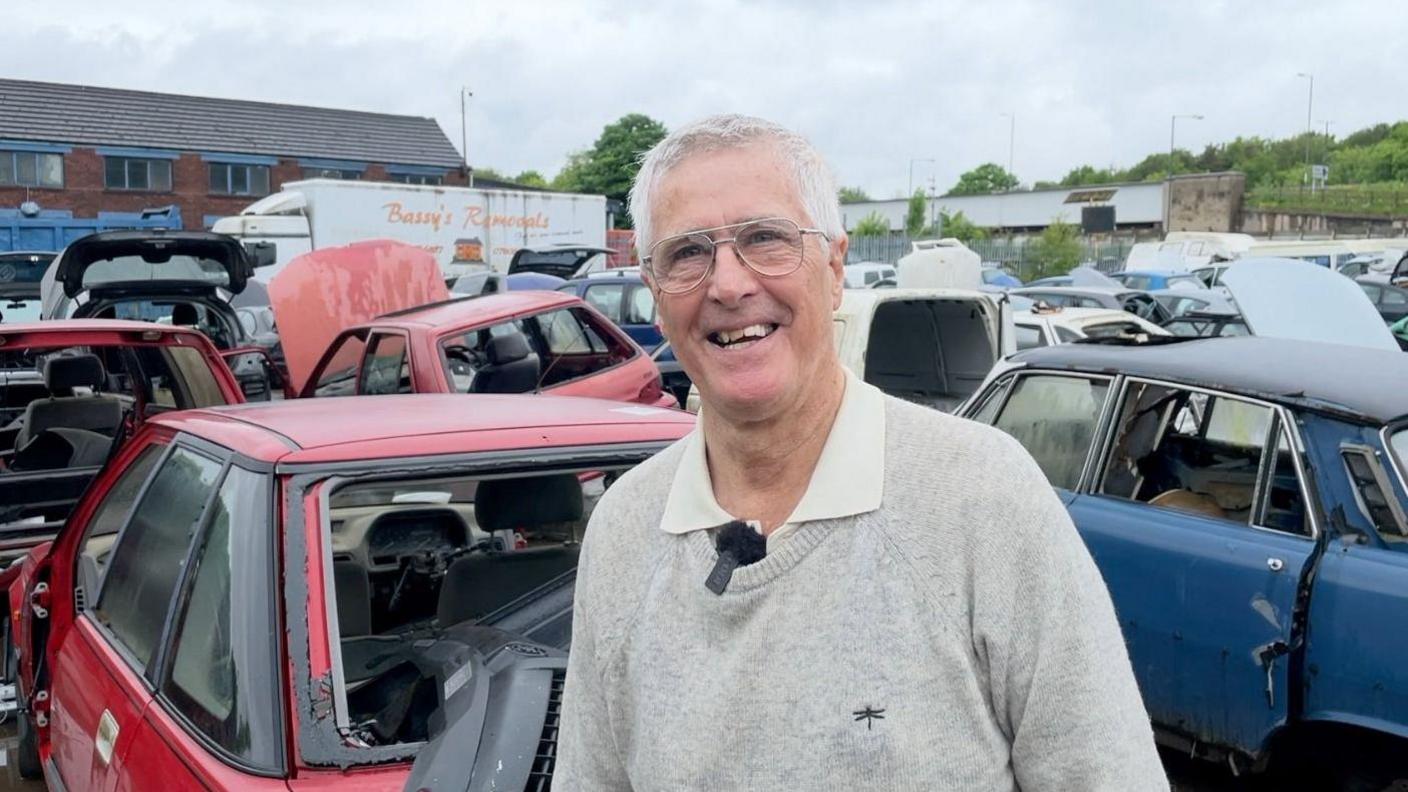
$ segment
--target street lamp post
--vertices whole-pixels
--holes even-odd
[[[1307,73],[1297,73],[1298,77],[1306,78],[1308,82],[1306,141],[1306,178],[1309,182],[1311,149],[1312,125],[1313,95],[1313,87],[1314,81],[1313,74]]]
[[[1196,120],[1203,120],[1204,116],[1197,114],[1175,114],[1171,116],[1170,133],[1170,146],[1169,150],[1170,156],[1170,168],[1172,168],[1172,158],[1175,152],[1175,139],[1176,121],[1181,118]]]
[[[932,158],[911,158],[909,162],[909,187],[905,197],[912,197],[914,191],[913,182],[913,167],[916,162],[921,162],[935,164],[936,160]]]
[[[469,168],[467,157],[467,98],[474,96],[467,86],[462,86],[460,91],[461,107],[462,147],[462,161],[467,180],[468,180],[468,186],[473,186],[472,173]]]
[[[999,115],[1010,120],[1009,129],[1009,155],[1007,168],[1008,174],[1014,174],[1015,129],[1015,112],[1007,112]]]

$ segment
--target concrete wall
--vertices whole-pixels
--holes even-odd
[[[1245,188],[1245,175],[1237,172],[1179,176],[1167,179],[1165,223],[1165,231],[1200,231],[1229,232],[1237,230],[1240,222]]]
[[[1248,210],[1243,211],[1240,231],[1258,236],[1291,238],[1372,237],[1393,237],[1408,236],[1408,218],[1391,219],[1345,215],[1300,213],[1274,210]]]

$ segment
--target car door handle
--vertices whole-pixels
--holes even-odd
[[[1281,572],[1284,568],[1284,563],[1282,559],[1274,557],[1269,557],[1266,562],[1269,570],[1275,572]]]
[[[112,757],[113,751],[119,732],[119,728],[115,719],[109,711],[105,709],[101,714],[95,737],[95,749],[103,765],[109,765]]]

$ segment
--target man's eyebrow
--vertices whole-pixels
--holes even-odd
[[[763,214],[749,216],[726,224],[722,226],[709,226],[684,230],[667,234],[660,238],[663,239],[692,234],[740,225],[766,219],[785,218],[785,215],[774,213],[765,213]]]

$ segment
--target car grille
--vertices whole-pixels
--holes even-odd
[[[552,672],[551,685],[541,737],[524,792],[550,792],[557,755],[558,737],[565,680],[565,670],[557,669]]]

